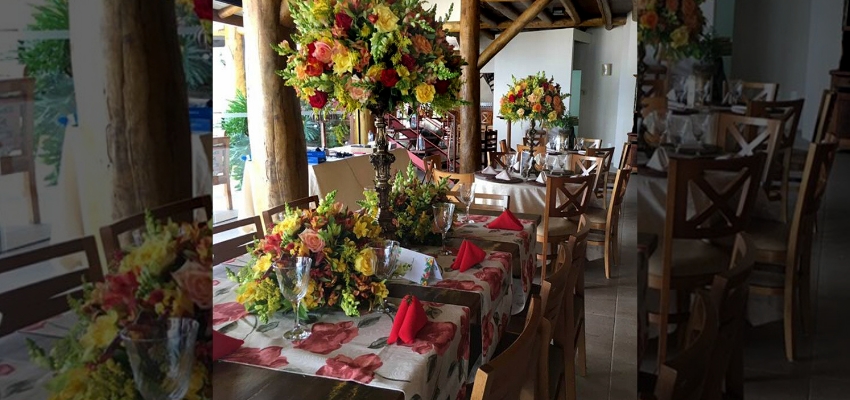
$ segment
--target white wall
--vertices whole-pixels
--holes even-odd
[[[731,78],[760,82],[779,82],[779,99],[784,100],[804,97],[806,101],[800,126],[804,138],[808,139],[811,135],[822,91],[829,86],[829,70],[837,68],[841,51],[841,19],[843,8],[843,0],[806,0],[790,1],[751,0],[736,1]]]
[[[493,98],[495,103],[493,110],[497,111],[499,106],[498,102],[506,92],[514,76],[519,79],[544,70],[548,77],[554,77],[554,82],[560,84],[563,90],[569,90],[573,64],[573,29],[551,30],[521,33],[508,43],[493,59],[495,77]],[[509,145],[513,147],[522,143],[522,137],[528,125],[517,122],[512,124],[512,141]],[[499,139],[506,139],[507,123],[503,120],[494,117],[494,129],[499,132]]]
[[[595,28],[587,31],[593,36],[590,44],[576,43],[574,69],[582,70],[582,87],[579,132],[581,137],[601,138],[604,145],[609,143],[620,149],[632,127],[635,86],[635,77],[637,66],[637,24],[628,17],[626,25],[608,31],[603,28]],[[612,64],[612,75],[602,76],[602,66],[605,62]],[[619,150],[615,157],[619,158]]]

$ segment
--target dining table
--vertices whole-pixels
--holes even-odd
[[[499,179],[494,176],[486,176],[477,172],[475,179],[475,192],[480,193],[502,195],[506,195],[510,196],[510,208],[511,212],[541,215],[545,214],[546,190],[546,184],[535,181],[534,176],[527,180],[520,178],[515,181],[510,181]],[[601,208],[605,208],[602,200],[591,193],[588,205],[591,207]],[[562,200],[565,198],[561,195]]]

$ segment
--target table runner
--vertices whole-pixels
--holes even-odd
[[[55,341],[68,335],[70,329],[76,321],[76,316],[73,312],[69,311],[0,338],[0,398],[6,400],[41,399],[49,397],[49,393],[44,386],[51,377],[51,372],[37,365],[31,361],[26,344],[26,339],[30,339],[43,349],[51,349]]]
[[[437,303],[423,302],[428,316],[428,322],[411,345],[385,344],[392,325],[390,317],[384,314],[370,314],[355,318],[345,316],[341,311],[325,314],[310,326],[312,335],[303,341],[293,342],[283,339],[283,333],[294,325],[293,316],[277,314],[268,324],[259,324],[256,317],[247,314],[243,306],[236,302],[235,283],[227,279],[224,264],[213,268],[214,286],[213,328],[230,336],[245,340],[245,345],[222,360],[256,366],[269,369],[357,382],[368,385],[402,391],[407,399],[457,398],[464,395],[469,361],[469,308]]]

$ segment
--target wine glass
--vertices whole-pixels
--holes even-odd
[[[458,184],[458,200],[466,206],[466,213],[464,223],[467,224],[473,224],[474,222],[469,218],[471,205],[474,203],[475,195],[474,188],[475,184],[473,183],[464,184],[462,183]]]
[[[128,326],[121,331],[119,335],[126,350],[133,373],[136,388],[145,400],[161,400],[182,399],[187,393],[195,360],[195,344],[199,326],[197,321],[187,318],[171,318],[151,324],[136,324]]]
[[[585,148],[585,142],[584,138],[579,138],[577,142],[577,150],[584,150]]]
[[[438,203],[431,206],[433,207],[434,219],[436,227],[440,230],[442,237],[442,246],[441,255],[453,255],[446,246],[446,237],[449,230],[452,225],[455,207],[454,203]]]
[[[294,257],[290,258],[285,258],[275,264],[274,267],[280,289],[285,299],[291,303],[295,303],[294,309],[295,317],[295,324],[292,329],[284,333],[284,338],[288,340],[298,340],[305,339],[310,336],[310,331],[306,330],[300,323],[299,317],[300,303],[302,298],[306,295],[310,278],[310,270],[312,263],[312,258],[308,257]]]
[[[373,244],[371,248],[374,253],[372,261],[374,263],[373,268],[375,276],[380,280],[384,281],[391,278],[398,266],[399,246],[399,242],[392,240],[384,240],[380,242]],[[375,307],[375,311],[384,313],[388,313],[392,312],[391,306],[387,301],[385,297],[382,302]]]

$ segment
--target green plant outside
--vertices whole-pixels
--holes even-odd
[[[232,179],[236,181],[235,190],[241,190],[242,180],[244,173],[245,160],[250,156],[250,142],[247,133],[248,129],[246,117],[236,117],[232,118],[222,118],[221,127],[225,132],[230,141],[229,156],[230,175]],[[247,113],[247,100],[244,94],[237,90],[236,97],[228,102],[227,113]]]

